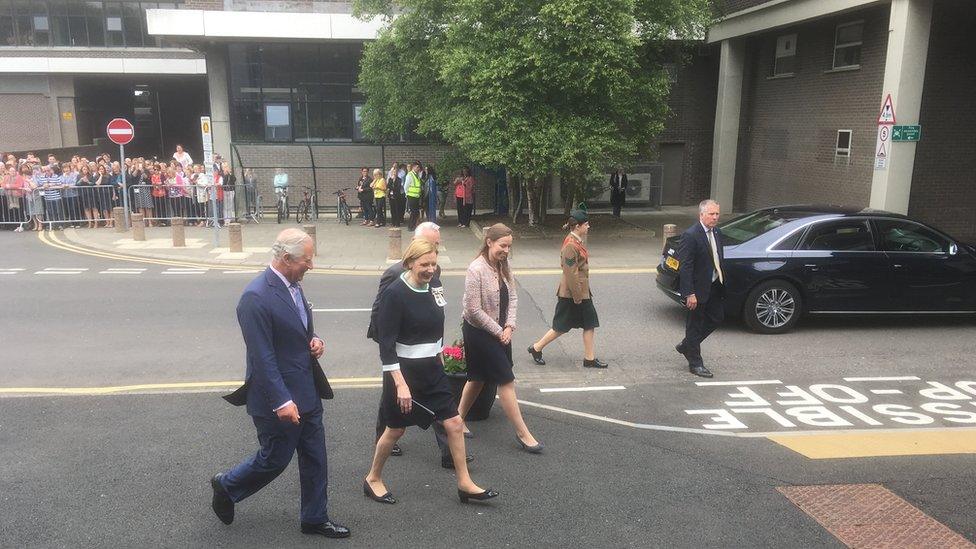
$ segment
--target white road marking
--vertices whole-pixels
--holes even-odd
[[[750,380],[746,381],[722,381],[700,382],[694,383],[698,386],[736,386],[759,385],[765,385],[782,384],[781,380]]]
[[[77,275],[82,273],[88,270],[87,268],[48,268],[38,271],[33,274],[42,275]]]
[[[11,271],[18,272],[23,271],[26,269],[22,268],[0,268],[0,271]]]
[[[201,274],[205,274],[209,271],[206,269],[200,269],[178,268],[171,268],[161,272],[162,275],[186,275]]]
[[[222,271],[222,274],[253,274],[258,273],[263,271],[255,270],[234,270],[232,271]]]
[[[902,394],[903,391],[896,389],[873,389],[869,391],[874,394],[882,395],[891,394]]]
[[[873,381],[918,381],[921,379],[916,376],[895,376],[891,377],[844,377],[844,381],[850,382]]]
[[[100,271],[99,274],[110,274],[133,275],[138,275],[142,274],[147,270],[144,268],[110,268],[103,271]]]
[[[639,429],[672,432],[700,434],[731,437],[741,436],[741,434],[723,431],[717,431],[695,428],[689,428],[660,425],[636,423],[558,407],[522,400],[517,400],[521,405],[553,411],[594,420]]]
[[[370,312],[373,310],[370,308],[339,308],[327,309],[317,308],[315,309],[311,309],[315,312],[324,312],[328,313],[333,312]]]
[[[625,390],[626,386],[595,386],[593,387],[574,387],[552,388],[541,388],[538,390],[542,393],[576,392],[600,391],[621,390]]]

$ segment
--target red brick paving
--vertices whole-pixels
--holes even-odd
[[[845,545],[858,548],[975,548],[974,544],[882,486],[874,484],[856,484],[850,485],[794,486],[776,488],[798,507],[813,518]]]

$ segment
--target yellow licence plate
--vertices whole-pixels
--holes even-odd
[[[679,262],[676,258],[672,257],[667,257],[665,261],[666,266],[667,266],[672,269],[677,270],[678,270],[679,266]]]

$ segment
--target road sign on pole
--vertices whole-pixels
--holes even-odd
[[[888,124],[892,125],[896,123],[895,117],[895,113],[891,94],[887,94],[879,114],[878,124]]]
[[[211,119],[207,116],[200,117],[200,123],[204,160],[204,164],[208,170],[213,163],[213,150],[212,127]]]
[[[131,225],[130,220],[130,212],[125,172],[124,155],[124,145],[132,141],[134,137],[134,127],[128,120],[121,118],[115,118],[108,123],[106,130],[108,138],[114,143],[118,144],[120,148],[119,162],[121,178],[120,185],[123,197],[124,223],[125,228],[129,229]]]
[[[897,142],[903,142],[920,141],[921,129],[920,125],[901,125],[901,126],[892,126],[892,141]]]

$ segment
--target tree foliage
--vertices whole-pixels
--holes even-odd
[[[676,37],[700,35],[708,22],[710,0],[356,0],[353,7],[362,18],[385,17],[389,23],[365,50],[359,82],[367,98],[363,113],[363,131],[376,138],[398,135],[413,124],[421,135],[437,136],[458,147],[465,156],[478,163],[503,166],[529,186],[530,212],[535,189],[545,177],[557,173],[599,173],[608,166],[631,161],[662,128],[667,112],[668,79],[659,55],[663,43]]]

